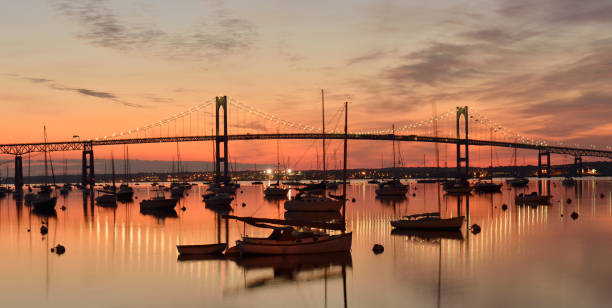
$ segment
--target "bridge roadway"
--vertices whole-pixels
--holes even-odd
[[[60,142],[36,143],[10,144],[0,144],[0,154],[21,155],[34,152],[52,151],[90,150],[94,147],[114,145],[177,142],[214,141],[216,136],[183,136],[181,137],[161,137],[114,139],[88,140]],[[592,157],[612,158],[612,151],[571,147],[551,146],[509,142],[468,139],[467,144],[477,146],[491,146],[537,150],[543,152],[571,155],[577,157],[587,156]],[[348,140],[370,140],[389,141],[394,140],[402,142],[423,142],[457,144],[465,144],[467,140],[458,138],[435,137],[411,135],[375,134],[348,134]],[[228,140],[263,140],[284,139],[289,140],[328,139],[334,139],[339,140],[344,139],[344,134],[296,133],[298,134],[250,134],[228,135]]]

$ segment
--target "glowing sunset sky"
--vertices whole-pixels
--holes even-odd
[[[320,88],[326,89],[330,116],[350,97],[351,129],[384,128],[430,118],[434,101],[439,112],[464,104],[526,136],[554,141],[612,146],[612,2],[599,0],[475,1],[178,1],[35,0],[5,4],[0,14],[0,96],[3,117],[1,143],[41,141],[43,123],[48,127],[50,140],[70,140],[73,135],[97,137],[157,121],[222,94],[286,119],[320,126]],[[249,163],[274,161],[274,141],[236,145],[233,158]],[[390,156],[390,146],[378,144],[374,153],[370,143],[352,146],[353,166],[379,166],[381,150]],[[131,146],[134,158],[171,160],[175,145]],[[184,160],[210,159],[210,145],[189,144],[181,152]],[[296,153],[308,142],[283,142],[284,154]],[[422,164],[422,154],[409,155],[407,145],[403,145],[412,164]],[[409,145],[419,149],[431,151],[432,145]],[[108,155],[108,148],[99,155]]]

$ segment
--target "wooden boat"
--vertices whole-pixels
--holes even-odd
[[[392,179],[394,180],[384,182],[379,184],[379,187],[375,190],[376,196],[405,196],[408,191],[408,186],[403,184],[399,179]]]
[[[473,187],[474,191],[479,192],[501,192],[501,187],[504,185],[500,184],[496,184],[491,181],[479,181],[473,185]]]
[[[285,210],[290,211],[315,211],[313,212],[330,211],[337,212],[342,208],[343,202],[340,200],[336,200],[328,197],[309,194],[303,196],[300,192],[295,199],[289,200],[284,203]]]
[[[350,251],[352,240],[352,232],[337,235],[317,234],[312,233],[306,234],[301,234],[290,227],[276,228],[268,238],[245,238],[236,242],[241,255],[282,255],[305,254],[313,254],[335,252]]]
[[[177,249],[179,254],[184,255],[196,255],[217,254],[221,254],[227,247],[227,243],[220,243],[216,244],[192,245],[177,245]]]
[[[455,230],[459,229],[462,225],[465,217],[463,216],[456,217],[450,218],[440,218],[440,213],[423,213],[421,214],[417,214],[406,216],[403,219],[391,221],[391,225],[396,228],[401,229],[424,229],[447,230]]]
[[[140,205],[141,211],[142,209],[149,210],[153,210],[174,209],[179,199],[166,199],[164,194],[162,190],[157,190],[157,195],[153,198],[146,200],[141,200]]]
[[[535,192],[532,193],[527,195],[521,194],[515,197],[515,203],[518,205],[550,205],[550,201],[552,197],[553,196],[545,196],[539,195]]]

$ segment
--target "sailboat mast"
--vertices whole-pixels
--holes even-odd
[[[277,150],[276,148],[277,164],[277,168],[276,172],[277,180],[277,185],[281,184],[280,183],[280,166],[279,149],[279,141],[277,138],[276,142]]]
[[[321,89],[322,113],[322,130],[323,136],[322,143],[323,153],[322,151],[323,163],[323,180],[325,181],[327,180],[326,171],[326,157],[325,132],[325,112],[324,95],[324,91],[325,90]]]
[[[47,141],[46,126],[44,126],[44,185],[47,185],[48,170],[47,167]]]
[[[494,147],[490,146],[490,167],[492,173],[493,163],[493,148]],[[490,140],[493,140],[493,128],[490,128]]]
[[[113,152],[111,150],[111,161],[112,179],[112,183],[114,189],[116,186],[115,173],[114,156]]]
[[[348,102],[345,102],[345,111],[344,142],[343,165],[343,201],[342,214],[343,218],[345,218],[346,210],[346,195],[347,175],[347,149],[348,129],[347,125],[348,115],[347,116],[348,108]]]
[[[393,167],[394,171],[396,167],[396,159],[395,154],[396,156],[395,149],[395,127],[393,123],[392,128],[393,138],[392,142],[393,152]]]

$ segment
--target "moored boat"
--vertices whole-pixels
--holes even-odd
[[[530,193],[532,194],[519,194],[519,195],[515,197],[515,203],[518,205],[535,205],[533,206],[542,205],[550,205],[550,203],[552,196],[546,195],[539,195],[535,192]]]
[[[210,194],[205,194],[202,196],[204,201],[207,206],[229,206],[230,204],[234,199],[230,194],[226,193],[208,193]]]
[[[474,191],[479,192],[501,192],[501,190],[502,184],[498,184],[494,183],[491,181],[479,181],[473,185],[473,187]]]
[[[391,225],[396,228],[401,229],[422,229],[445,230],[455,230],[459,229],[462,225],[465,217],[463,216],[456,217],[450,218],[441,218],[439,213],[423,213],[421,214],[417,214],[405,216],[401,219],[391,221]]]
[[[342,207],[343,203],[342,201],[319,195],[309,194],[304,195],[300,192],[294,199],[286,201],[284,205],[285,210],[290,211],[304,211],[302,212],[312,211],[316,212],[323,211],[339,211]]]
[[[379,184],[375,192],[377,196],[405,196],[408,191],[408,186],[404,184],[398,179],[392,179],[394,180],[384,182]]]
[[[177,249],[179,254],[184,255],[196,255],[217,254],[221,254],[227,247],[227,243],[220,243],[216,244],[192,245],[177,245]]]
[[[304,254],[313,254],[335,252],[350,251],[352,242],[352,232],[336,235],[331,235],[308,232],[298,232],[293,228],[287,226],[282,228],[276,228],[268,238],[245,238],[236,242],[241,255],[281,255]]]
[[[278,183],[274,184],[272,184],[265,189],[264,191],[264,195],[268,197],[286,197],[289,190],[284,188],[279,187]]]
[[[512,186],[517,187],[526,187],[529,183],[529,179],[528,179],[524,177],[514,177],[516,178],[508,179],[505,181]]]
[[[167,199],[164,194],[162,190],[157,190],[157,195],[150,199],[140,201],[140,209],[150,210],[169,209],[174,209],[179,199]]]

